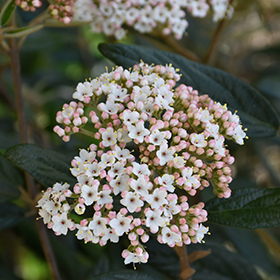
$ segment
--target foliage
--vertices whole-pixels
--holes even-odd
[[[228,148],[236,159],[232,169],[233,181],[230,185],[232,192],[230,199],[214,197],[212,185],[194,197],[189,196],[188,201],[191,205],[203,200],[208,213],[208,224],[211,235],[205,237],[205,243],[187,246],[188,256],[205,255],[204,251],[211,250],[211,255],[195,259],[190,265],[196,272],[191,279],[242,279],[279,279],[280,271],[279,220],[280,153],[279,128],[279,68],[280,64],[279,39],[279,4],[275,1],[236,1],[231,21],[223,20],[215,24],[209,16],[202,19],[191,17],[192,13],[187,12],[189,27],[180,42],[169,36],[164,37],[156,30],[148,34],[138,34],[131,25],[122,44],[115,44],[115,38],[93,33],[85,21],[72,21],[66,29],[64,24],[51,17],[46,0],[34,13],[24,11],[15,5],[15,1],[0,0],[1,49],[0,60],[0,264],[0,274],[3,279],[55,279],[51,262],[46,260],[44,251],[53,252],[62,279],[156,279],[178,279],[180,275],[180,260],[173,249],[157,242],[153,234],[146,246],[150,256],[147,264],[125,266],[120,254],[128,245],[125,238],[116,244],[109,243],[104,247],[94,244],[83,244],[72,234],[58,237],[45,229],[45,236],[42,240],[41,220],[36,220],[38,210],[35,206],[40,196],[40,191],[52,186],[56,182],[68,182],[73,188],[75,181],[69,170],[71,161],[79,148],[87,148],[92,142],[89,138],[75,134],[71,142],[63,144],[54,133],[55,114],[71,96],[74,88],[81,79],[98,76],[103,72],[105,65],[118,65],[129,68],[142,59],[147,63],[170,64],[179,69],[182,76],[181,82],[198,90],[200,95],[207,94],[214,100],[222,104],[226,103],[233,114],[237,110],[244,128],[248,128],[247,134],[250,138],[242,148],[228,142]],[[9,67],[16,49],[20,49],[21,73],[25,115],[28,131],[28,141],[21,145],[16,91],[13,82],[14,75]],[[38,197],[32,197],[25,171],[35,179],[34,187]],[[34,264],[40,266],[41,274],[25,274]],[[47,242],[41,242],[46,237],[50,242],[46,249]],[[103,57],[112,60],[112,64]],[[216,46],[211,52],[214,42]]]

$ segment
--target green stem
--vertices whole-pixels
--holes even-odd
[[[83,128],[80,128],[79,132],[87,136],[94,138],[95,133],[94,133]]]

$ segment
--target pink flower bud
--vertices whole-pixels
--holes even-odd
[[[139,245],[139,241],[137,240],[133,240],[132,242],[131,240],[131,245],[134,246],[135,246]]]
[[[71,124],[71,120],[68,118],[64,118],[63,123],[66,125],[70,125]]]
[[[145,234],[144,233],[141,237],[141,241],[144,243],[146,243],[149,239],[149,235]]]
[[[128,239],[131,241],[135,241],[137,237],[137,235],[133,232],[132,232],[128,234]]]
[[[69,142],[70,140],[70,136],[66,136],[65,134],[62,138],[63,141],[65,142]]]
[[[125,208],[121,208],[119,212],[123,215],[126,215],[128,212],[129,211]]]
[[[181,232],[188,232],[189,230],[189,228],[187,224],[183,224],[185,225],[181,225],[180,228]]]
[[[72,126],[72,131],[75,133],[77,133],[81,130],[79,128],[74,126],[73,128]]]
[[[109,114],[107,112],[103,111],[101,115],[101,116],[104,120],[109,118]]]
[[[93,208],[94,208],[95,211],[99,211],[101,208],[101,206],[97,204],[95,204]]]

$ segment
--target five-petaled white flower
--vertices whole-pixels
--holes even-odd
[[[138,121],[135,126],[133,125],[128,125],[128,129],[129,133],[128,136],[132,139],[134,139],[140,142],[141,144],[143,141],[145,136],[150,134],[150,131],[144,127],[144,122],[142,121]]]
[[[131,220],[130,218],[124,216],[119,212],[117,215],[117,217],[113,219],[109,222],[109,224],[115,231],[118,236],[121,236],[125,233],[123,232],[128,232],[130,226]]]
[[[140,210],[144,203],[140,198],[139,194],[138,194],[134,192],[127,192],[124,198],[120,200],[121,204],[122,204],[127,207],[128,211],[132,213],[136,211],[136,210]]]
[[[173,246],[177,243],[179,243],[182,239],[180,235],[179,234],[172,231],[167,227],[163,227],[162,230],[161,235],[162,233],[162,239],[163,243],[167,243],[169,246]]]

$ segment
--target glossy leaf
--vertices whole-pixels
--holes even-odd
[[[271,105],[257,90],[235,77],[221,70],[217,69],[198,63],[189,60],[179,55],[172,53],[133,45],[111,44],[100,44],[99,49],[103,55],[110,59],[117,64],[127,68],[131,67],[142,59],[147,63],[161,64],[164,65],[172,63],[175,68],[179,68],[182,75],[180,82],[197,89],[202,94],[208,94],[214,100],[224,104],[226,103],[231,111],[237,110],[244,127],[248,127],[248,133],[249,137],[264,137],[273,136],[278,133],[279,119],[277,114]]]
[[[3,203],[1,204],[0,205],[0,230],[4,230],[5,229],[13,226],[17,224],[23,220],[24,216],[24,212],[22,209],[15,205],[11,203]]]
[[[2,203],[6,201],[18,198],[20,196],[20,192],[18,188],[16,187],[23,184],[23,180],[20,171],[14,166],[1,154],[0,155],[0,203]]]
[[[241,189],[233,190],[231,197],[226,199],[215,198],[207,202],[205,208],[208,212],[208,221],[222,225],[251,229],[280,226],[280,189],[245,188]]]
[[[12,184],[4,180],[0,179],[0,203],[1,203],[18,198],[20,195],[20,191]]]
[[[10,1],[6,1],[6,2],[2,9],[0,13],[0,26],[2,26],[6,24],[9,20],[15,8],[15,4],[13,3],[16,1],[8,0]]]
[[[203,259],[199,260],[194,263],[193,268],[197,271],[192,278],[194,280],[210,279],[211,280],[221,279],[224,280],[261,280],[254,267],[251,263],[239,254],[231,252],[221,245],[214,243],[208,242],[204,244],[191,245],[191,247],[188,247],[188,251],[200,250],[204,250],[211,249],[211,254]]]
[[[71,156],[68,156],[58,152],[40,147],[35,145],[27,144],[20,144],[10,148],[6,151],[5,156],[8,160],[21,169],[26,171],[34,177],[38,181],[43,185],[47,187],[52,187],[54,183],[59,182],[66,182],[72,185],[76,183],[75,179],[71,174],[69,169],[72,158]]]
[[[33,26],[18,28],[11,30],[10,30],[3,34],[3,37],[8,38],[18,38],[24,36],[26,36],[38,31],[44,27],[43,25],[36,25],[38,26]]]

